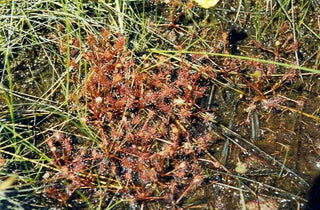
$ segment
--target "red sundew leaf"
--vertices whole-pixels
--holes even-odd
[[[84,60],[88,61],[89,59],[89,54],[91,53],[83,52],[82,57]]]
[[[116,176],[118,174],[118,170],[116,166],[113,164],[112,164],[110,168],[111,169],[111,173]]]
[[[214,68],[212,67],[214,66],[203,66],[202,68],[201,66],[199,70],[202,75],[207,74],[211,76],[215,75],[214,76],[215,79],[216,75]]]
[[[186,176],[186,172],[182,170],[179,170],[174,173],[174,177],[179,178],[184,178]]]
[[[185,161],[180,162],[178,165],[177,165],[175,170],[181,170],[186,171],[188,167],[188,163]]]
[[[179,112],[181,120],[182,119],[184,119],[190,117],[192,115],[192,111],[191,113],[190,109],[184,108],[180,108],[180,112]]]
[[[132,97],[133,98],[129,97],[131,98],[127,97],[127,101],[126,108],[129,109],[134,109],[136,107],[136,103],[137,101]]]
[[[288,24],[288,21],[283,22],[285,23],[280,27],[280,33],[285,33],[287,31],[290,26],[290,24]]]
[[[172,107],[172,104],[170,104],[166,105],[163,101],[158,105],[158,108],[166,114],[168,114],[170,111]]]
[[[94,54],[92,52],[88,53],[85,52],[83,55],[83,57],[87,62],[91,63],[92,60],[96,60]]]
[[[125,48],[125,45],[126,41],[125,36],[120,36],[122,37],[119,37],[114,46],[115,46],[115,51],[121,54]]]
[[[122,64],[120,65],[123,66],[127,63],[128,59],[128,58],[130,55],[130,53],[129,52],[125,52],[119,59],[118,57],[118,63]]]
[[[131,121],[132,124],[135,125],[139,124],[140,123],[142,119],[141,120],[140,114],[136,114],[132,120]]]
[[[104,160],[100,162],[99,165],[99,174],[104,174],[108,171],[107,168],[107,164],[105,160]]]
[[[75,68],[79,67],[78,66],[78,65],[74,59],[71,59],[70,62],[70,66],[74,67]]]
[[[190,82],[186,79],[182,78],[179,78],[179,79],[175,81],[175,85],[177,86],[177,88],[183,87],[182,88],[186,89],[188,86]]]
[[[109,40],[110,32],[108,29],[103,29],[102,32],[103,37],[108,40]]]
[[[258,197],[259,198],[253,201],[249,201],[245,204],[247,209],[250,210],[254,210],[258,209],[262,210],[277,209],[278,209],[279,205],[278,204],[274,199]]]
[[[6,163],[6,159],[1,156],[0,161],[0,167],[4,166]]]
[[[199,60],[206,57],[207,56],[200,54],[195,54],[197,53],[193,54],[192,59],[195,60]]]
[[[123,79],[123,75],[119,73],[117,73],[113,75],[113,84],[115,84],[122,80]]]
[[[204,176],[202,175],[195,175],[192,180],[190,184],[185,191],[181,194],[179,198],[177,199],[176,204],[178,204],[181,200],[193,187],[193,186],[197,186],[201,184],[204,178]]]
[[[105,39],[101,38],[99,38],[99,44],[101,49],[101,46],[103,46],[104,48],[105,44]]]
[[[196,99],[201,98],[204,94],[207,89],[208,88],[203,87],[201,88],[197,88],[197,89],[193,91],[194,97]]]
[[[76,47],[77,48],[81,47],[80,46],[80,43],[78,38],[74,37],[73,37],[72,41],[72,45]]]
[[[78,50],[74,49],[72,49],[70,53],[71,57],[74,57],[78,52]]]
[[[124,177],[126,181],[132,182],[132,177],[131,172],[127,171],[126,173],[125,171]]]
[[[149,131],[148,134],[152,136],[152,137],[156,135],[158,132],[158,130],[154,127],[149,127]]]
[[[137,162],[136,163],[137,170],[141,171],[146,170],[144,169],[148,166],[145,160],[144,159],[139,157]]]
[[[124,65],[125,64],[123,69],[125,73],[126,72],[127,73],[126,77],[129,78],[127,77],[131,77],[132,72],[131,74],[130,69],[134,69],[132,67],[136,66],[135,65],[135,64],[133,60],[129,61],[125,61]],[[130,82],[131,83],[132,83],[131,79]]]
[[[70,96],[71,101],[75,103],[79,101],[79,97],[77,93],[72,93]]]
[[[164,77],[162,75],[158,74],[154,74],[151,76],[152,78],[151,84],[156,88],[162,88],[164,85],[163,79]]]
[[[141,181],[147,183],[145,182],[153,181],[153,182],[158,180],[157,177],[157,173],[154,168],[147,168],[141,171],[143,172],[140,173],[140,177]]]
[[[171,123],[170,126],[170,130],[169,132],[171,141],[176,142],[178,142],[180,135],[180,130],[175,124]]]
[[[61,33],[63,31],[65,27],[61,24],[59,24],[58,29]]]
[[[167,133],[167,125],[166,127],[165,123],[161,122],[159,126],[159,122],[157,126],[157,127],[159,131],[159,133],[161,136],[165,136]]]
[[[123,110],[124,106],[125,107],[127,100],[124,98],[123,98],[116,100],[116,102],[114,104],[114,108],[118,110]]]
[[[166,144],[166,146],[165,144],[159,153],[158,153],[160,157],[161,157],[165,158],[170,157],[176,154],[176,147],[172,146],[168,144]]]
[[[57,35],[55,34],[49,34],[48,37],[50,40],[58,41]]]
[[[116,128],[112,128],[111,133],[112,139],[118,139],[120,138],[124,135],[124,131],[121,129]]]
[[[95,39],[93,35],[89,35],[87,39],[89,44],[92,46],[94,46],[96,44]]]
[[[110,121],[111,121],[113,117],[113,116],[112,112],[108,111],[104,113],[106,114],[105,115],[109,122]]]
[[[59,46],[59,50],[61,54],[66,54],[67,50],[67,47],[63,45],[60,44]]]
[[[136,135],[138,136],[136,137],[138,137],[145,140],[146,134],[147,136],[147,131],[143,130],[139,130]]]
[[[54,141],[50,138],[46,140],[48,141],[46,142],[48,146],[51,151],[53,150],[57,150],[52,148],[55,148],[54,143]]]
[[[59,132],[55,132],[54,135],[55,139],[61,143],[63,143],[63,141],[65,137],[65,135],[61,132],[57,131]]]
[[[78,75],[77,72],[72,72],[71,74],[71,78],[74,83],[79,84],[80,84],[80,83],[77,76]]]
[[[91,152],[92,160],[96,160],[101,159],[103,158],[103,154],[101,153],[99,153],[101,152],[96,149],[92,149]]]
[[[164,98],[164,97],[169,98],[170,98],[174,95],[178,93],[178,91],[175,87],[171,87],[166,85],[164,85],[159,95]]]
[[[70,137],[65,137],[63,141],[63,145],[66,151],[68,156],[72,154],[71,153],[73,149],[72,144],[71,146],[71,141]]]
[[[109,62],[115,57],[114,53],[107,49],[106,49],[101,56],[101,59],[104,59]]]
[[[132,133],[127,133],[125,136],[125,140],[126,142],[130,142],[134,141],[135,137],[136,136]]]

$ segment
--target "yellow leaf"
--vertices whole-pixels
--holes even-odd
[[[196,2],[202,7],[206,9],[207,9],[216,5],[219,1],[220,0],[193,0]]]
[[[18,176],[14,175],[12,176],[11,176],[4,181],[0,183],[0,191],[7,190],[5,189],[10,188],[16,179],[17,177]]]
[[[256,70],[253,74],[253,76],[255,79],[259,79],[262,75],[260,71]]]
[[[235,171],[241,174],[245,174],[246,173],[248,169],[248,165],[247,164],[242,162],[238,162],[236,165]]]

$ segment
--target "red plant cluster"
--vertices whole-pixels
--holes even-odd
[[[46,188],[46,193],[51,197],[56,199],[62,203],[60,204],[65,204],[73,193],[78,189],[82,187],[86,187],[91,186],[91,181],[93,178],[93,166],[100,157],[89,154],[87,153],[91,152],[93,154],[97,153],[97,151],[93,149],[89,151],[82,149],[77,149],[72,146],[71,138],[61,133],[58,132],[51,137],[47,139],[47,144],[54,157],[52,164],[56,166],[61,170],[55,174],[52,182],[49,182],[49,187]]]
[[[89,70],[80,84],[80,91],[72,96],[73,103],[80,113],[87,109],[87,115],[82,117],[87,125],[96,129],[101,141],[96,147],[100,150],[92,149],[95,153],[99,153],[99,159],[94,159],[95,155],[78,149],[70,157],[70,149],[62,150],[63,165],[60,161],[61,157],[55,153],[52,140],[47,142],[56,160],[54,164],[65,172],[57,177],[71,180],[71,189],[67,191],[72,194],[76,188],[84,185],[88,186],[92,185],[92,179],[88,180],[83,178],[73,181],[69,174],[85,174],[87,178],[92,171],[93,165],[100,161],[99,166],[96,171],[96,175],[110,178],[121,182],[123,196],[127,196],[143,203],[148,201],[161,199],[171,203],[181,203],[186,193],[192,189],[194,179],[198,180],[197,185],[201,183],[204,176],[197,159],[202,156],[208,145],[208,141],[212,138],[209,134],[204,135],[192,129],[192,124],[198,119],[194,114],[197,100],[204,96],[206,88],[200,85],[200,73],[191,71],[191,67],[182,61],[180,68],[173,67],[171,62],[162,57],[158,57],[158,64],[153,68],[148,67],[151,60],[145,60],[142,64],[135,60],[133,55],[127,50],[125,37],[120,37],[113,43],[110,39],[108,30],[104,30],[100,39],[89,36],[87,42],[82,46],[83,58],[89,66]],[[66,140],[60,144],[66,148],[71,146]],[[186,192],[181,193],[178,189],[187,188]]]

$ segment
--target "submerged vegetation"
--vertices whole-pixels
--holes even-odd
[[[0,160],[1,172],[0,199],[1,207],[18,204],[27,209],[58,207],[68,209],[157,209],[161,208],[238,209],[299,209],[305,206],[309,187],[319,170],[319,93],[320,23],[316,15],[320,8],[316,1],[303,1],[296,3],[289,1],[221,1],[215,7],[205,10],[191,0],[181,1],[53,1],[2,1],[0,8],[3,28],[0,32],[1,54],[1,83]]]

